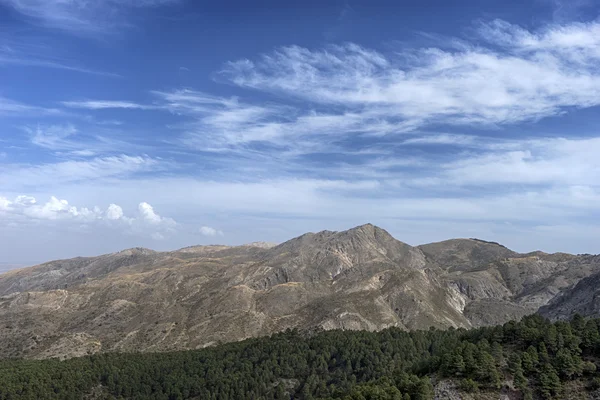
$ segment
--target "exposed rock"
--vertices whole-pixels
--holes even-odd
[[[592,316],[596,318],[600,315],[600,273],[595,274],[583,279],[576,285],[572,288],[557,296],[547,305],[539,309],[541,314],[553,320],[570,318],[576,313],[586,316]]]

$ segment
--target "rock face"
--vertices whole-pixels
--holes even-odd
[[[159,252],[138,248],[98,257],[56,261],[0,275],[0,356],[37,358],[74,356],[105,351],[158,351],[195,348],[267,334],[291,328],[358,329],[376,330],[391,326],[413,329],[426,329],[430,327],[469,327],[500,323],[534,312],[583,279],[600,271],[600,257],[537,253],[519,254],[497,244],[474,239],[460,239],[414,247],[398,241],[381,228],[368,224],[346,231],[309,233],[276,246],[260,243],[241,246],[195,246],[172,252]]]
[[[586,316],[598,317],[600,314],[600,273],[596,273],[583,279],[572,288],[557,296],[539,310],[540,314],[553,320],[570,318],[576,313]]]

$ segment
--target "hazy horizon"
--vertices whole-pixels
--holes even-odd
[[[200,244],[196,243],[189,244],[182,246],[156,248],[144,246],[137,246],[122,248],[116,248],[101,252],[77,252],[77,249],[71,249],[70,252],[66,252],[61,255],[57,253],[54,258],[16,262],[4,262],[0,261],[0,274],[11,270],[29,267],[47,262],[78,257],[94,257],[117,252],[137,247],[142,247],[157,251],[175,251],[183,248],[192,246],[215,245],[219,245],[236,246],[248,244],[253,242],[224,243],[218,241]],[[451,237],[439,240],[414,243],[407,242],[395,236],[390,232],[395,238],[412,246],[418,246],[447,240],[458,239],[477,239],[492,242],[496,241],[475,237]],[[543,249],[528,249],[524,248],[507,246],[504,243],[498,242],[497,243],[519,253],[528,253],[536,251],[540,251],[548,253],[562,253],[562,251],[547,251]],[[312,232],[307,231],[300,234],[298,236],[290,237],[280,241],[260,240],[254,242],[263,242],[272,243],[276,245],[295,238],[303,234]],[[341,231],[353,228],[355,226],[337,230]],[[321,231],[312,231],[313,234]],[[573,253],[576,254],[583,254],[581,253]]]

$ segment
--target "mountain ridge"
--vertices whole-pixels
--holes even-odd
[[[135,248],[100,256],[58,260],[0,275],[0,356],[37,358],[64,357],[106,351],[158,351],[196,348],[278,332],[290,328],[356,329],[377,330],[392,326],[408,329],[475,327],[500,323],[534,313],[585,278],[600,271],[600,256],[531,253],[519,254],[497,243],[474,239],[454,239],[412,247],[396,239],[385,230],[370,223],[344,231],[325,231],[305,234],[277,245],[195,246],[164,252]]]

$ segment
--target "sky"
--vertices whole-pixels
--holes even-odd
[[[497,241],[517,251],[600,253],[600,21],[600,1],[524,0],[297,1],[87,0],[0,0],[0,270],[61,258],[96,255],[138,246],[164,251],[197,244],[239,244],[256,241],[281,242],[309,231],[342,230],[373,222],[411,246],[459,237]]]

